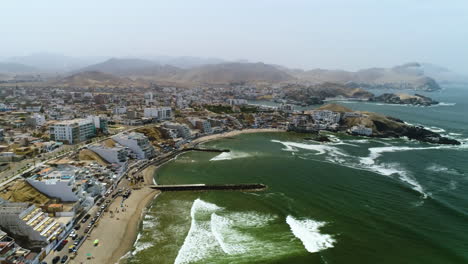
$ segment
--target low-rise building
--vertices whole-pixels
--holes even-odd
[[[341,119],[341,115],[339,112],[335,112],[328,110],[316,110],[312,112],[312,116],[314,120],[319,122],[334,123],[338,123]]]
[[[360,125],[359,126],[355,126],[351,127],[350,131],[352,134],[368,136],[372,135],[372,128],[368,128],[364,126]]]
[[[41,249],[45,247],[49,250],[53,247],[54,243],[65,234],[66,226],[57,222],[55,218],[51,217],[40,209],[33,205],[29,205],[26,203],[14,203],[3,200],[0,199],[0,227],[11,235],[23,245],[24,245],[31,249]]]
[[[128,158],[128,152],[127,148],[121,146],[107,147],[103,145],[93,145],[88,147],[88,149],[94,152],[108,162],[111,163],[121,164],[126,162]]]
[[[169,107],[158,107],[156,108],[145,108],[144,111],[144,116],[147,117],[156,118],[160,120],[168,120],[172,118],[172,109]]]
[[[50,197],[59,199],[63,202],[77,202],[82,195],[81,189],[81,185],[76,184],[75,174],[79,170],[75,167],[71,166],[65,166],[58,169],[46,168],[37,174],[25,180],[29,183],[29,184],[42,193]]]

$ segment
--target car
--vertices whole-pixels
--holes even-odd
[[[79,224],[74,227],[75,230],[79,230],[81,226]]]
[[[68,256],[66,255],[64,255],[61,260],[61,263],[65,263],[68,259]]]
[[[57,256],[52,259],[52,263],[55,264],[59,262],[60,260],[60,256]]]

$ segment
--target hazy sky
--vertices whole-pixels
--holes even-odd
[[[76,1],[54,0],[11,0],[2,2],[0,6],[0,56],[5,57],[41,52],[49,52],[75,56],[131,56],[154,55],[216,57],[226,59],[244,59],[304,68],[338,68],[353,69],[375,66],[389,66],[411,61],[432,62],[468,74],[468,0],[239,0],[161,0],[82,0]]]

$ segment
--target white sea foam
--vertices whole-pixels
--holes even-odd
[[[187,237],[186,237],[182,246],[179,251],[174,263],[176,264],[189,263],[202,260],[210,255],[221,251],[221,250],[217,241],[211,230],[209,221],[202,221],[197,219],[197,217],[209,217],[216,211],[222,209],[216,205],[199,199],[196,199],[193,204],[190,212],[191,216],[191,225]]]
[[[457,104],[455,103],[444,102],[440,102],[437,104],[430,107],[443,106],[454,106]]]
[[[141,233],[138,233],[136,240],[134,243],[133,247],[136,248],[130,253],[133,255],[134,255],[141,251],[151,247],[153,246],[153,244],[149,242],[140,242],[141,237],[142,237]]]
[[[273,221],[278,217],[274,215],[262,214],[261,214],[254,212],[237,212],[233,213],[230,213],[227,217],[232,220],[233,224],[238,227],[262,227]]]
[[[142,228],[145,230],[152,229],[156,227],[157,223],[154,221],[147,220],[143,220],[142,224]]]
[[[243,244],[248,241],[252,240],[252,238],[235,230],[232,228],[233,224],[234,224],[232,220],[226,217],[220,216],[215,213],[211,214],[211,231],[213,235],[216,239],[223,251],[225,253],[229,255],[241,254],[246,252],[248,249]]]
[[[453,169],[450,169],[441,165],[437,164],[433,164],[427,168],[427,170],[432,171],[438,173],[445,173],[453,175],[463,175],[463,174]]]
[[[245,158],[252,156],[250,154],[243,152],[234,152],[230,151],[232,152],[224,152],[216,156],[209,160],[212,161],[230,160],[234,159]]]
[[[445,129],[433,126],[429,127],[423,127],[426,129],[433,132],[438,133],[442,133],[447,131]]]
[[[270,140],[273,142],[282,144],[286,148],[282,150],[289,151],[297,151],[297,148],[309,150],[312,150],[318,152],[317,155],[328,153],[336,155],[347,156],[347,155],[342,152],[337,148],[332,146],[321,144],[308,144],[293,142],[285,142],[277,140]]]
[[[242,231],[246,228],[262,227],[277,217],[269,215],[264,215],[254,212],[246,212],[226,213],[224,209],[214,204],[206,202],[197,198],[193,204],[190,212],[191,216],[191,226],[182,246],[179,251],[175,261],[176,264],[198,262],[215,255],[225,254],[230,255],[243,254],[259,246],[255,238]]]
[[[137,243],[134,250],[132,251],[132,255],[135,255],[141,251],[142,251],[149,248],[153,246],[153,244],[149,242],[145,242],[141,243]]]
[[[451,136],[462,136],[462,134],[460,133],[452,133],[454,132],[448,134]]]
[[[346,140],[346,142],[355,143],[361,143],[359,144],[369,143],[369,140],[367,139],[353,139],[351,140]]]
[[[299,220],[289,215],[288,215],[286,219],[287,224],[289,225],[292,232],[298,239],[300,239],[306,250],[311,253],[318,252],[328,248],[332,248],[336,241],[329,235],[320,233],[319,229],[325,225],[325,223],[316,221],[309,219],[303,220]]]

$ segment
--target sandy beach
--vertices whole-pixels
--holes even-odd
[[[114,211],[119,207],[119,213],[114,213],[113,217],[109,212],[105,213],[86,241],[79,250],[76,258],[69,263],[77,263],[96,264],[107,263],[111,264],[120,262],[118,261],[131,250],[138,234],[139,224],[144,214],[145,209],[148,205],[160,192],[146,187],[132,191],[132,195],[124,202],[126,211],[122,212],[120,208],[122,197],[118,197],[111,205],[109,209]],[[285,132],[285,130],[277,129],[247,129],[243,130],[238,130],[220,134],[211,135],[192,140],[191,145],[199,144],[205,142],[222,138],[231,137],[242,134],[269,132]],[[142,171],[145,186],[154,184],[154,175],[159,166],[152,165]],[[99,239],[99,245],[95,247],[92,242],[96,239]],[[92,255],[91,259],[86,258],[88,253]],[[126,186],[125,179],[120,185]]]
[[[228,137],[233,137],[242,134],[256,133],[269,132],[285,132],[287,131],[282,129],[268,128],[261,128],[259,129],[251,129],[237,130],[224,133],[211,135],[198,138],[192,141],[192,144],[198,144],[209,141]]]
[[[115,212],[115,208],[119,208],[119,213],[114,213],[113,216],[107,211],[99,222],[98,226],[91,232],[91,234],[79,250],[76,258],[69,263],[84,263],[91,264],[118,263],[121,258],[131,249],[138,233],[139,224],[146,208],[149,204],[159,192],[147,187],[137,190],[133,190],[131,195],[124,203],[125,212],[121,210],[120,204],[122,201],[122,197],[118,197],[110,206],[110,210]],[[95,247],[93,244],[94,239],[99,239],[99,245]],[[89,253],[93,256],[89,260],[86,255]]]
[[[144,182],[145,185],[152,185],[155,183],[154,179],[154,175],[159,166],[151,165],[150,165],[142,171]]]

